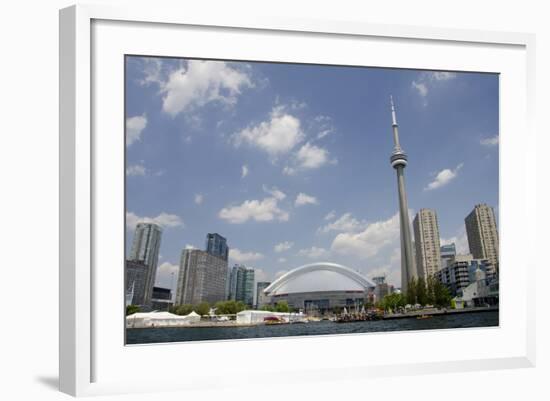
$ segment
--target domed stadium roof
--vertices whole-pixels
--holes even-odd
[[[292,270],[283,275],[276,280],[268,287],[264,291],[271,296],[276,295],[294,293],[325,291],[364,291],[368,287],[375,286],[375,284],[355,270],[339,264],[323,262],[305,265]]]

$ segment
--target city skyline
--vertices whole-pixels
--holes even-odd
[[[458,253],[468,252],[464,220],[475,204],[486,202],[498,210],[498,79],[497,75],[258,63],[189,62],[173,59],[129,58],[127,62],[127,232],[130,242],[137,220],[153,221],[163,227],[157,284],[170,288],[170,274],[176,270],[182,247],[200,248],[206,232],[217,232],[228,239],[230,267],[237,262],[256,269],[256,281],[271,281],[283,272],[313,261],[336,261],[370,276],[386,273],[389,283],[400,287],[399,226],[395,174],[386,160],[392,149],[388,94],[393,94],[399,114],[400,139],[412,163],[406,170],[410,217],[422,208],[436,209],[440,222],[441,243],[456,242]]]

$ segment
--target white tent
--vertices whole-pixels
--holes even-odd
[[[200,321],[200,316],[193,311],[189,315],[181,316],[167,312],[158,312],[136,313],[126,317],[126,326],[130,328],[160,327],[172,327],[186,325]]]

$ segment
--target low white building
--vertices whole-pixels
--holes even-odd
[[[260,324],[265,322],[265,318],[275,317],[283,321],[288,322],[302,321],[305,319],[305,315],[301,313],[275,312],[258,310],[246,310],[239,312],[236,316],[236,320],[237,324]]]

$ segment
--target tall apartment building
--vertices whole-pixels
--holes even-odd
[[[436,274],[441,267],[440,240],[438,224],[436,212],[430,209],[420,209],[413,221],[414,238],[416,262],[416,266],[419,278],[421,277],[425,279],[429,276]]]
[[[206,247],[205,245],[206,252],[212,255],[224,259],[226,262],[228,259],[228,254],[229,250],[226,238],[225,238],[217,233],[208,233],[206,237]]]
[[[248,305],[252,306],[254,301],[254,289],[255,273],[253,268],[247,268],[247,266],[235,264],[230,273],[229,298],[236,301],[241,301]]]
[[[128,260],[136,262],[140,262],[147,266],[147,270],[145,276],[145,287],[143,301],[144,306],[150,304],[152,297],[153,288],[156,278],[159,253],[162,231],[161,227],[153,223],[137,223]],[[125,284],[128,288],[129,283]]]
[[[465,219],[466,230],[470,252],[474,258],[481,259],[487,259],[498,271],[499,257],[499,240],[495,217],[493,208],[485,204],[478,204]]]
[[[175,304],[197,304],[201,302],[206,302],[213,304],[216,302],[225,300],[227,273],[227,260],[213,255],[205,251],[196,249],[184,249],[181,254]]]

